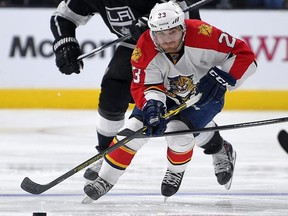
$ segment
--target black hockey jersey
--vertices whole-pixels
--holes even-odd
[[[154,5],[157,3],[167,2],[164,0],[65,0],[60,3],[56,11],[51,18],[51,30],[55,38],[70,36],[75,37],[75,30],[77,26],[81,25],[85,25],[89,20],[95,13],[99,13],[105,23],[112,33],[116,34],[119,38],[129,33],[129,27],[132,23],[133,20],[137,20],[138,18],[149,14]],[[200,19],[199,10],[193,10],[188,13],[190,18]],[[185,4],[190,5],[191,3],[179,1],[180,6]],[[135,43],[132,39],[126,42]]]

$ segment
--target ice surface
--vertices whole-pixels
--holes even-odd
[[[109,193],[92,204],[80,204],[84,196],[83,189],[84,181],[82,177],[84,170],[74,175],[41,195],[32,195],[20,189],[21,182],[26,175],[37,183],[45,184],[53,180],[96,154],[94,147],[97,143],[95,129],[96,110],[0,110],[0,216],[32,216],[33,212],[47,212],[47,216],[92,216],[99,215],[140,216],[144,215],[171,216],[201,215],[218,216],[238,215],[281,216],[288,215],[288,155],[280,146],[276,139],[278,132],[282,129],[288,130],[287,123],[226,131],[221,133],[225,139],[232,143],[237,152],[237,158],[234,178],[231,189],[228,191],[217,183],[212,164],[212,157],[204,154],[200,148],[195,147],[193,158],[186,171],[179,192],[164,203],[160,191],[160,185],[166,169],[166,145],[163,138],[155,138],[150,140],[137,154],[131,165]],[[288,116],[288,112],[232,112],[224,111],[216,117],[218,125],[247,122]]]

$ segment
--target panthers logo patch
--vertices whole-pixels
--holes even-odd
[[[193,75],[189,76],[180,76],[172,78],[168,78],[169,82],[169,86],[167,91],[167,95],[173,99],[173,98],[178,100],[180,103],[185,102],[189,99],[191,95],[195,93],[195,87],[196,87],[193,81]]]
[[[142,55],[141,49],[139,47],[135,47],[135,49],[133,51],[131,58],[131,60],[137,63],[138,63],[138,61]]]
[[[199,31],[198,34],[203,34],[201,35],[209,36],[209,38],[212,34],[212,26],[210,26],[206,24],[203,24],[198,27]]]

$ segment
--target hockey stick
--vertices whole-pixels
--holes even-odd
[[[286,153],[288,153],[288,135],[287,131],[285,131],[284,129],[282,130],[278,133],[278,139],[279,143]]]
[[[265,120],[257,121],[242,123],[226,125],[220,126],[210,127],[198,129],[188,130],[176,131],[164,133],[164,135],[160,136],[152,136],[155,137],[172,136],[179,135],[183,135],[191,133],[193,134],[207,132],[220,131],[236,129],[243,128],[259,126],[286,122],[288,121],[288,117],[283,117],[285,118],[278,118]],[[288,136],[286,131],[283,132],[281,130],[280,135],[281,141],[280,143],[283,148],[288,152]],[[139,133],[135,138],[147,138],[147,136],[143,133]],[[122,131],[118,133],[118,135],[125,136],[129,135],[129,132],[123,131]],[[286,132],[286,136],[284,133]],[[287,142],[286,143],[286,144],[283,143]],[[284,147],[285,145],[286,149]]]
[[[32,194],[40,194],[57,185],[66,179],[83,169],[98,160],[103,157],[107,154],[124,145],[128,142],[145,132],[146,128],[145,126],[135,132],[126,137],[114,145],[103,151],[94,156],[77,166],[72,169],[54,180],[47,184],[39,184],[34,182],[30,179],[27,177],[24,178],[21,184],[21,188],[27,192],[31,193]],[[198,95],[189,99],[189,100],[173,109],[169,110],[163,117],[163,118],[168,119],[176,115],[180,112],[188,107],[192,106],[194,104],[200,99],[201,95],[202,94],[198,94]]]
[[[77,61],[79,61],[85,58],[90,57],[94,55],[99,52],[103,51],[103,50],[119,43],[125,41],[125,40],[130,38],[131,36],[132,35],[128,34],[115,40],[101,46],[94,49],[90,52],[85,54],[80,55],[77,59]]]
[[[126,40],[130,38],[131,36],[132,35],[128,34],[126,35],[108,43],[94,49],[88,53],[80,55],[77,59],[77,61],[79,61],[85,58],[90,57],[98,53],[99,52],[103,51],[105,49],[117,44]],[[215,0],[201,0],[189,6],[184,10],[183,11],[184,13],[194,9],[197,9],[204,5],[213,1]]]
[[[197,9],[201,7],[206,4],[211,2],[215,0],[201,0],[189,6],[185,9],[183,11],[184,13],[194,9]]]

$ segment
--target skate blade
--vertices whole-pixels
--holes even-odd
[[[85,197],[82,201],[81,203],[84,204],[89,204],[95,201],[96,200],[94,200],[87,196],[85,196]]]
[[[233,171],[231,179],[224,185],[227,191],[228,190],[229,190],[232,184],[232,182],[234,174],[235,169],[236,157],[236,151],[234,151],[233,154],[233,159],[234,157],[233,164]]]
[[[167,196],[164,196],[164,202],[165,204],[168,198]]]

